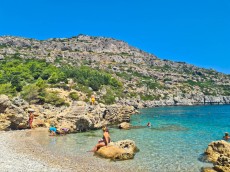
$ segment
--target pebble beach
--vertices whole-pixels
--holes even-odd
[[[109,171],[113,172],[118,171],[133,171],[133,169],[116,166],[118,164],[109,162],[108,160],[99,158],[94,156],[93,153],[89,153],[87,157],[67,157],[63,156],[61,157],[52,153],[47,150],[43,149],[43,147],[34,139],[33,135],[37,132],[44,132],[46,131],[34,130],[19,130],[21,131],[16,131],[0,132],[0,139],[1,137],[0,146],[0,171],[7,172],[16,172],[21,171],[25,172],[29,171],[38,172],[36,171],[43,172],[47,171],[52,172],[69,172],[76,171],[80,172],[91,171]]]

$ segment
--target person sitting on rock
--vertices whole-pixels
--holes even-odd
[[[94,147],[92,151],[95,152],[101,148],[102,147],[107,146],[110,142],[111,141],[108,128],[107,127],[103,127],[102,129],[103,131],[103,135],[102,139],[98,141],[98,144]]]
[[[229,132],[225,132],[225,135],[223,137],[224,140],[228,141],[230,138],[229,134],[227,133]]]

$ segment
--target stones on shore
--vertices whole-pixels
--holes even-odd
[[[210,169],[211,168],[202,168],[202,172],[230,172],[230,143],[227,142],[223,140],[218,141],[212,142],[208,145],[208,146],[204,153],[204,155],[203,160],[205,161],[212,162],[214,166],[214,167]]]
[[[135,155],[135,154],[138,150],[138,148],[136,146],[134,141],[130,140],[120,140],[122,141],[115,142],[111,142],[108,146],[102,147],[97,151],[96,150],[95,154],[101,157],[113,160],[124,160],[133,159]]]

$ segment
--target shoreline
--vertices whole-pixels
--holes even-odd
[[[116,171],[126,172],[133,171],[135,168],[126,167],[128,168],[120,167],[117,163],[111,162],[106,159],[99,158],[90,153],[86,156],[84,155],[80,157],[76,156],[72,157],[63,155],[64,156],[57,155],[50,151],[45,149],[38,143],[33,135],[37,132],[44,132],[48,130],[44,129],[35,129],[33,130],[20,130],[14,131],[0,132],[1,141],[0,146],[1,151],[0,152],[1,159],[0,162],[0,169],[3,169],[8,172],[23,171],[27,172],[36,171],[40,171],[69,172],[76,171],[80,172],[91,171],[101,171],[101,172],[105,171],[118,172]]]

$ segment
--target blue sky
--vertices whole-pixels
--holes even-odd
[[[211,68],[230,75],[230,0],[139,0],[118,0],[114,1],[98,0],[7,0],[1,0],[0,9],[0,36],[6,35],[19,36],[30,38],[34,38],[42,40],[55,37],[59,38],[75,36],[79,34],[84,34],[94,36],[99,36],[110,37],[124,41],[133,46],[153,54],[162,59],[185,62],[196,65],[200,67]]]

